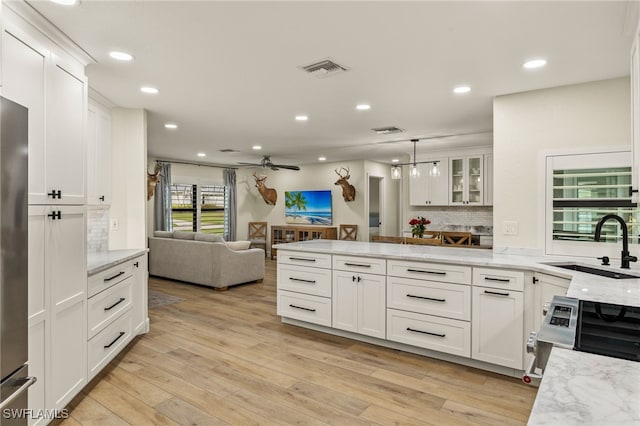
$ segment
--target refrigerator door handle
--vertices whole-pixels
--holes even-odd
[[[23,393],[32,385],[37,381],[37,378],[33,376],[28,376],[20,379],[16,379],[16,382],[24,382],[19,388],[3,401],[0,405],[0,412],[10,404]]]

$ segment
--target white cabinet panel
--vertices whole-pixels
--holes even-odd
[[[493,188],[494,184],[493,171],[493,154],[485,154],[484,157],[484,204],[489,206],[493,205]]]
[[[385,276],[333,270],[333,295],[332,299],[333,311],[333,327],[375,337],[384,338],[386,334],[385,319],[386,298],[385,293]]]
[[[506,289],[518,291],[524,291],[524,271],[519,271],[490,268],[473,267],[473,285],[478,286]]]
[[[483,205],[484,201],[483,190],[484,192],[484,159],[483,155],[474,155],[476,156],[456,157],[449,158],[449,205]]]
[[[32,325],[30,324],[28,333],[28,343],[29,347],[28,352],[29,375],[37,377],[37,381],[29,388],[28,395],[28,404],[29,408],[36,411],[46,409],[45,386],[45,373],[46,351],[45,353],[48,321],[42,320]],[[33,418],[29,420],[29,425],[44,424],[44,418],[36,419]]]
[[[278,262],[281,263],[293,265],[306,266],[320,268],[331,268],[332,264],[332,254],[299,252],[292,252],[283,250],[279,250],[278,257]]]
[[[45,236],[46,220],[45,211],[43,206],[29,206],[28,229],[28,285],[29,289],[28,294],[28,314],[30,319],[36,317],[44,315],[49,306],[47,299],[49,296],[48,289],[45,285]]]
[[[364,273],[385,275],[386,271],[386,259],[337,255],[333,255],[333,269],[356,273]]]
[[[418,177],[409,177],[409,204],[415,206],[442,206],[448,204],[448,186],[449,172],[448,174],[449,165],[447,156],[438,158],[428,159],[437,163],[437,173],[432,173],[434,164],[430,162],[417,165],[419,173]]]
[[[116,356],[132,338],[132,316],[131,309],[122,315],[89,341],[88,346],[88,378],[90,380]]]
[[[111,322],[123,312],[131,307],[133,302],[132,299],[133,295],[134,277],[132,276],[120,283],[89,299],[87,308],[88,330],[88,335],[89,339],[106,327]]]
[[[277,272],[280,289],[307,294],[325,297],[331,297],[332,292],[331,279],[331,270],[319,268],[305,267],[294,265],[280,264],[279,262]]]
[[[388,260],[387,269],[387,275],[407,278],[411,278],[463,284],[471,284],[472,271],[471,267],[454,265],[425,262],[394,260]]]
[[[148,279],[147,254],[146,254],[133,260],[134,274],[134,280],[133,299],[134,303],[132,315],[133,325],[135,334],[146,333],[148,330]]]
[[[304,294],[296,293],[284,290],[279,290],[278,294],[277,315],[284,317],[296,319],[325,326],[331,326],[332,322],[331,316],[332,312],[332,299]]]
[[[534,276],[534,290],[533,313],[534,317],[533,330],[539,330],[542,324],[544,318],[543,311],[544,305],[551,302],[554,296],[565,296],[570,284],[570,279],[562,278],[540,273],[536,273]]]
[[[89,102],[87,118],[87,203],[91,205],[106,205],[110,204],[111,159],[111,115],[109,110],[93,102]]]

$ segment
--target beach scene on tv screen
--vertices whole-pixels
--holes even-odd
[[[289,224],[332,225],[332,215],[331,190],[316,190],[314,191],[289,191],[285,192],[285,222]]]

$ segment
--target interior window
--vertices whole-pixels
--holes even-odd
[[[228,237],[229,226],[228,209],[228,192],[225,186],[219,185],[177,184],[172,184],[171,188],[172,200],[172,230],[220,234]]]

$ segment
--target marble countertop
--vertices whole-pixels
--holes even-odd
[[[416,245],[411,245],[333,240],[311,240],[307,241],[274,245],[279,250],[289,250],[307,252],[327,253],[392,259],[424,261],[506,268],[539,272],[570,279],[571,283],[567,296],[592,301],[640,307],[640,265],[634,264],[628,271],[615,266],[602,267],[596,262],[581,259],[573,259],[565,257],[535,256],[497,253],[493,250],[484,250]],[[638,275],[639,279],[614,279],[560,268],[544,263],[557,262],[569,262],[574,260],[580,264],[605,268],[624,273]]]
[[[559,348],[553,348],[528,422],[528,426],[552,426],[561,425],[565,426],[610,425],[623,426],[640,425],[640,362],[630,361]]]
[[[143,249],[133,249],[113,250],[87,254],[87,270],[88,276],[90,276],[110,268],[121,263],[139,256],[146,253],[149,250],[145,248]]]

